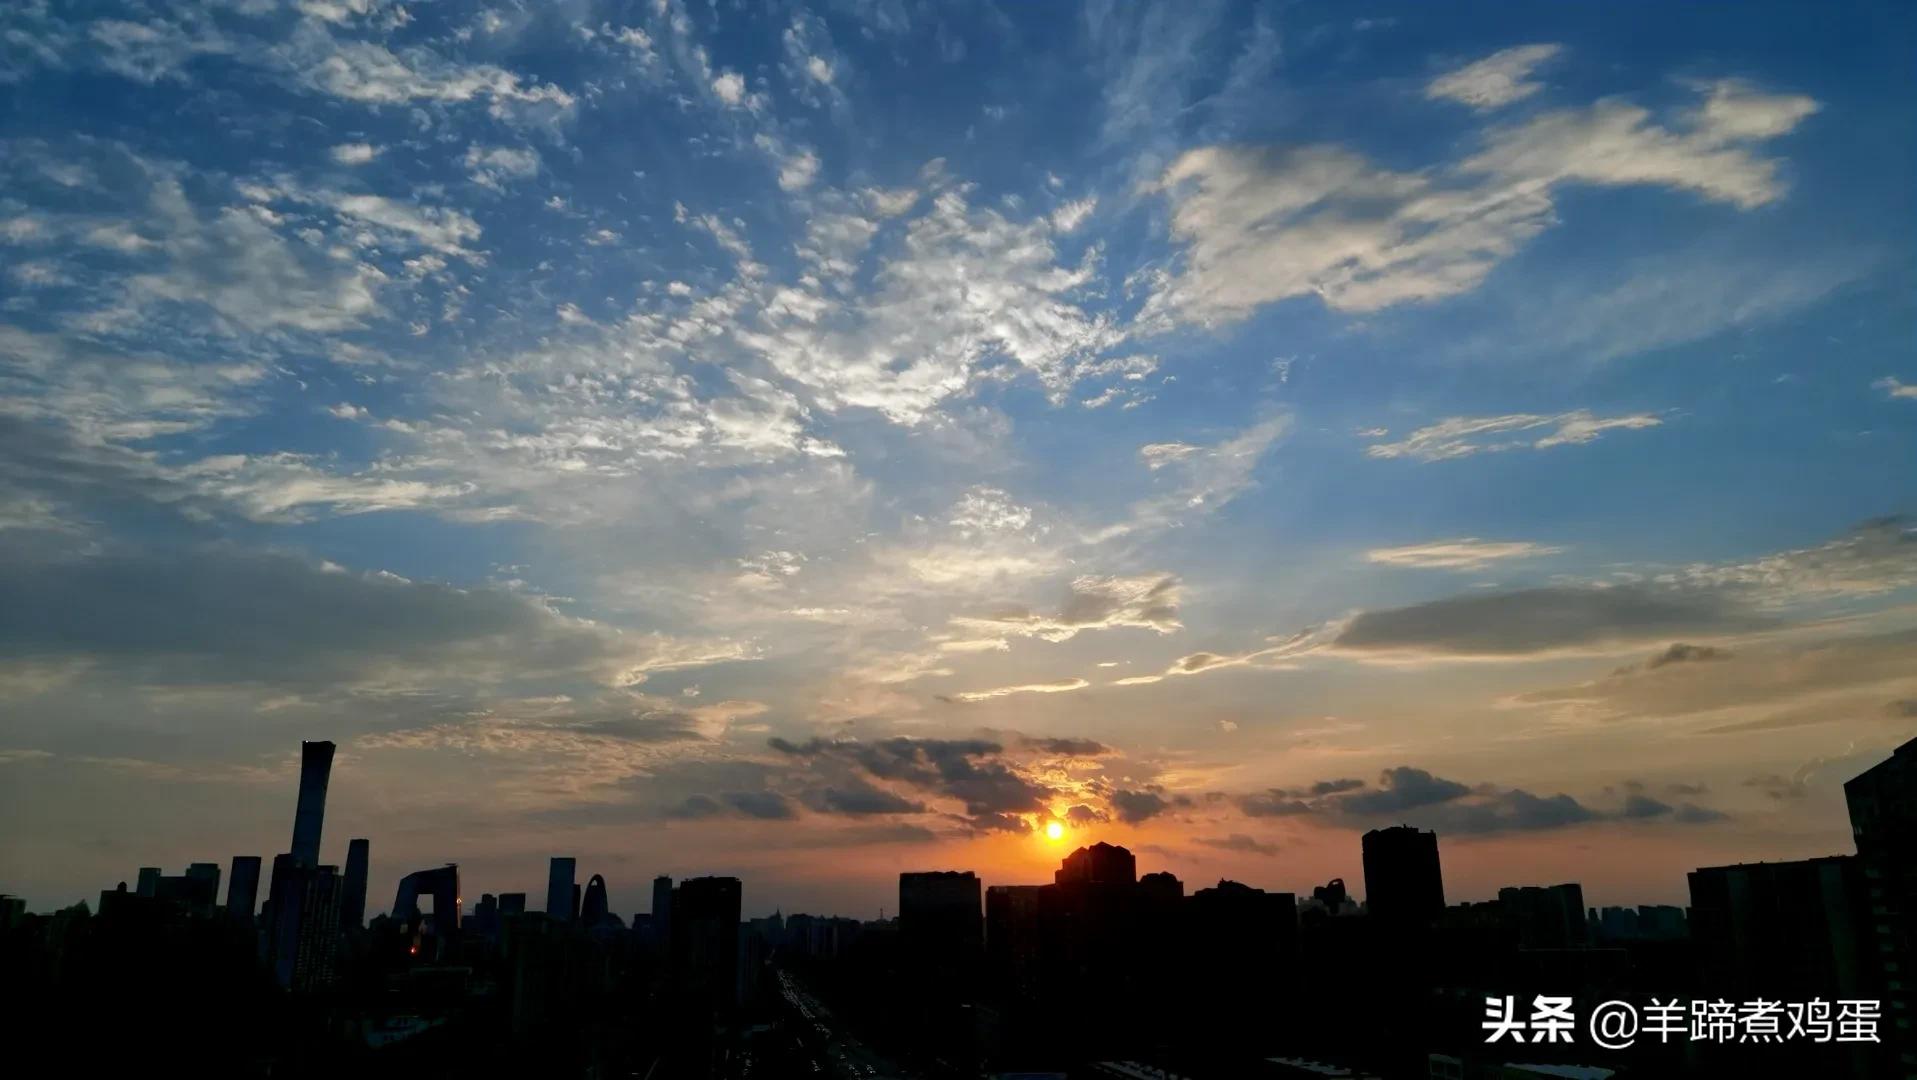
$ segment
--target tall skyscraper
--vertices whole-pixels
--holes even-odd
[[[1878,991],[1883,994],[1885,1027],[1900,1075],[1917,1076],[1917,738],[1899,746],[1891,757],[1844,784],[1858,857],[1864,865],[1870,913],[1869,935]]]
[[[550,918],[563,922],[573,922],[576,870],[576,859],[571,857],[553,857],[550,862],[545,911]]]
[[[300,990],[319,989],[332,983],[338,950],[340,904],[344,882],[336,866],[305,866],[291,852],[275,856],[269,897],[267,938],[268,962],[275,979],[282,987]]]
[[[330,741],[303,742],[301,776],[292,840],[291,853],[302,866],[318,866],[326,798],[335,746]]]
[[[652,929],[656,940],[663,943],[669,941],[673,890],[673,881],[669,876],[659,875],[653,882],[651,913],[652,921]]]
[[[250,925],[256,916],[258,900],[258,889],[262,859],[258,856],[234,856],[231,865],[225,911],[228,917],[235,921]]]
[[[163,871],[158,867],[141,867],[138,871],[136,894],[142,897],[154,897]]]
[[[908,950],[919,951],[931,950],[943,955],[954,951],[975,952],[982,947],[981,895],[979,878],[971,871],[902,872],[899,877],[899,910],[901,942]]]
[[[331,985],[336,978],[339,947],[339,911],[344,882],[335,866],[319,866],[298,872],[304,885],[297,930],[297,946],[289,985],[296,990],[307,991],[321,989]]]
[[[1437,835],[1404,825],[1369,831],[1361,837],[1368,914],[1373,918],[1408,925],[1425,924],[1438,917],[1445,908]]]
[[[610,914],[606,883],[601,875],[593,874],[585,887],[579,913],[579,922],[584,926],[590,928],[607,922]]]
[[[739,879],[730,877],[703,877],[684,880],[674,891],[671,908],[673,925],[671,940],[672,971],[683,1002],[704,1013],[729,1011],[737,1003],[738,967],[742,889]]]
[[[370,840],[363,838],[349,840],[348,854],[345,865],[344,892],[341,904],[340,922],[342,927],[351,930],[363,929],[364,922],[370,855]]]
[[[983,932],[980,883],[975,873],[968,871],[901,872],[899,879],[899,928],[906,969],[924,983],[914,989],[921,998],[944,1001],[966,994],[975,984],[983,957]]]
[[[1002,1002],[1019,1007],[1031,1007],[1041,1001],[1042,971],[1041,903],[1052,886],[1036,885],[993,885],[986,890],[987,983]]]

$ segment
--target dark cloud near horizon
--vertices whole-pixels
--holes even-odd
[[[1086,804],[1075,804],[1067,810],[1064,816],[1066,821],[1079,826],[1103,823],[1109,821],[1109,815],[1104,812]]]
[[[1107,755],[1115,752],[1113,748],[1097,741],[1087,738],[1058,737],[1054,738],[1021,736],[1021,746],[1045,753],[1078,757],[1089,757]]]
[[[1470,793],[1471,789],[1458,782],[1437,778],[1426,770],[1405,766],[1384,770],[1376,790],[1341,795],[1334,802],[1345,813],[1388,816],[1408,810],[1456,799]]]
[[[1266,856],[1276,856],[1281,852],[1277,845],[1260,841],[1248,835],[1240,833],[1234,833],[1223,837],[1200,837],[1193,839],[1196,843],[1221,850],[1255,854]]]
[[[716,817],[731,811],[746,817],[762,820],[792,820],[798,816],[790,801],[778,793],[767,791],[737,791],[724,793],[718,798],[703,794],[690,795],[676,806],[666,811],[666,817],[688,820],[698,820]]]
[[[1701,824],[1725,819],[1721,813],[1689,803],[1675,807],[1642,793],[1643,782],[1628,779],[1621,785],[1629,792],[1620,811],[1609,812],[1591,808],[1569,794],[1539,795],[1524,789],[1490,784],[1468,785],[1409,765],[1384,769],[1375,788],[1348,780],[1323,781],[1295,792],[1281,789],[1237,797],[1234,802],[1247,817],[1310,815],[1358,828],[1403,823],[1461,836],[1547,830],[1603,820],[1636,821],[1666,820],[1688,824]],[[1314,797],[1308,793],[1321,789],[1325,792]]]
[[[1729,659],[1732,655],[1730,651],[1712,646],[1681,643],[1673,643],[1663,652],[1654,656],[1645,662],[1646,669],[1654,669],[1676,663],[1709,662]]]
[[[1361,652],[1421,652],[1455,655],[1524,655],[1689,632],[1749,630],[1763,623],[1718,591],[1662,589],[1639,585],[1541,587],[1500,593],[1460,595],[1401,608],[1366,611],[1354,617],[1333,642],[1337,649]]]
[[[1747,778],[1742,785],[1756,789],[1770,798],[1777,801],[1798,800],[1807,797],[1809,791],[1808,787],[1802,780],[1773,773]]]
[[[913,814],[926,812],[927,807],[922,803],[907,799],[894,793],[863,783],[855,782],[844,786],[824,788],[819,794],[815,809],[830,813],[852,816],[863,816],[889,814]]]
[[[1057,794],[1053,789],[1026,776],[1002,758],[1006,751],[1001,743],[979,739],[920,739],[897,737],[875,741],[810,739],[801,744],[775,736],[767,744],[784,755],[806,759],[830,759],[854,765],[876,779],[904,785],[926,796],[951,798],[962,803],[968,816],[989,830],[1003,828],[1002,816],[1045,811],[1045,800]]]
[[[344,571],[289,554],[225,545],[195,545],[0,559],[0,651],[18,658],[78,657],[140,666],[153,681],[257,682],[328,686],[399,668],[510,673],[516,677],[609,677],[629,662],[643,662],[635,647],[647,640],[558,615],[534,598],[496,588],[459,588],[385,575]]]
[[[1291,816],[1312,813],[1315,808],[1284,789],[1271,789],[1266,792],[1238,797],[1236,801],[1241,811],[1248,816],[1257,817]]]
[[[1136,824],[1158,816],[1174,804],[1155,792],[1145,791],[1115,790],[1109,795],[1109,800],[1119,821],[1129,824]]]

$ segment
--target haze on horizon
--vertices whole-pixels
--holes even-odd
[[[1917,113],[1908,4],[1547,7],[1307,4],[563,3],[218,0],[77,13],[37,1],[0,11],[0,883],[40,910],[92,897],[136,870],[284,850],[303,738],[338,742],[322,857],[372,838],[372,911],[404,872],[457,860],[468,892],[541,891],[549,855],[608,878],[615,912],[645,910],[652,875],[738,874],[748,910],[871,914],[894,903],[899,870],[974,869],[990,884],[1046,881],[1063,853],[1099,839],[1131,847],[1141,868],[1299,892],[1337,876],[1361,893],[1358,834],[1399,821],[1438,830],[1453,902],[1511,885],[1580,880],[1591,904],[1681,902],[1691,867],[1850,851],[1841,786],[1917,729],[1917,432],[1912,270]]]

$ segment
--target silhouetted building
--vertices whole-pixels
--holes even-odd
[[[303,742],[301,774],[292,841],[291,854],[304,866],[317,866],[319,860],[326,799],[335,747],[331,741]]]
[[[526,894],[519,892],[498,894],[498,907],[500,915],[504,916],[524,914],[526,910]]]
[[[1668,941],[1688,939],[1689,933],[1687,912],[1685,908],[1673,905],[1640,905],[1638,909],[1638,923],[1640,934],[1648,940],[1661,940]]]
[[[736,877],[701,877],[684,880],[674,889],[672,897],[671,966],[678,993],[686,1004],[704,1013],[728,1012],[737,1002],[740,915],[742,904],[742,885]]]
[[[652,921],[652,932],[660,942],[669,942],[671,910],[673,894],[673,881],[669,876],[661,875],[653,880],[651,913]]]
[[[983,941],[980,915],[980,881],[971,871],[902,872],[899,877],[899,915],[902,940],[907,948],[943,958],[955,950],[976,951]]]
[[[575,897],[576,860],[571,857],[553,857],[550,862],[545,912],[549,917],[562,922],[573,922],[576,914]]]
[[[233,856],[229,878],[225,912],[230,919],[251,926],[257,912],[259,880],[262,861],[259,856]]]
[[[1342,913],[1349,899],[1345,881],[1341,878],[1334,878],[1325,885],[1313,888],[1313,899],[1323,906],[1327,913],[1334,916]]]
[[[159,880],[163,874],[161,868],[155,867],[140,867],[137,876],[136,895],[149,898],[155,896]]]
[[[1917,1077],[1917,738],[1900,745],[1891,757],[1844,784],[1858,857],[1863,866],[1869,910],[1868,947],[1875,969],[1875,981],[1883,994],[1886,1037],[1901,1073]]]
[[[1579,883],[1569,883],[1550,886],[1507,887],[1499,890],[1498,899],[1505,925],[1521,948],[1542,949],[1561,949],[1587,947],[1590,943],[1590,928]]]
[[[1215,886],[1195,891],[1185,902],[1183,978],[1176,981],[1186,1009],[1195,1010],[1206,1026],[1226,1032],[1271,1031],[1283,1020],[1279,991],[1299,977],[1296,897],[1290,893],[1271,893],[1233,881],[1220,880]],[[1163,933],[1163,929],[1147,927],[1145,933]]]
[[[1040,913],[1042,897],[1051,886],[1029,885],[998,885],[987,888],[985,894],[985,929],[988,984],[999,999],[1028,1007],[1040,1002],[1042,993]]]
[[[281,987],[304,991],[324,988],[332,983],[336,974],[343,879],[334,866],[306,866],[290,852],[275,856],[268,905],[267,957],[272,974]]]
[[[351,930],[358,930],[364,927],[370,855],[370,840],[363,838],[349,840],[347,860],[345,864],[344,891],[341,912],[341,927]]]
[[[1094,885],[1118,884],[1133,885],[1136,881],[1136,859],[1128,849],[1102,842],[1078,849],[1065,858],[1059,870],[1055,872],[1055,883]]]
[[[1813,995],[1854,998],[1873,996],[1868,953],[1870,914],[1863,864],[1855,856],[1833,856],[1790,862],[1746,864],[1701,868],[1689,874],[1691,902],[1690,928],[1703,988],[1727,995],[1754,994],[1794,1001]]]
[[[1372,918],[1405,925],[1420,925],[1429,923],[1443,913],[1445,906],[1436,834],[1404,825],[1369,831],[1362,838],[1367,912]]]
[[[323,865],[305,872],[307,882],[298,929],[298,945],[290,984],[294,990],[315,990],[331,986],[336,979],[339,948],[339,909],[343,891],[343,880],[336,867]]]
[[[501,925],[501,915],[497,896],[490,893],[483,893],[470,920],[473,931],[479,934],[490,942],[496,941]]]
[[[1148,903],[1157,906],[1174,905],[1184,898],[1183,883],[1174,875],[1164,870],[1143,875],[1138,880],[1139,895]]]
[[[418,899],[422,894],[431,896],[434,904],[431,927],[434,939],[434,959],[443,958],[459,928],[462,901],[457,863],[413,872],[400,879],[391,915],[403,930],[412,936],[412,949],[417,953],[422,943],[426,924],[418,905]]]
[[[197,863],[190,865],[186,873],[178,876],[161,875],[153,883],[152,897],[175,905],[185,911],[197,916],[210,916],[218,906],[220,869],[217,864]]]
[[[901,872],[899,879],[899,923],[901,954],[907,987],[914,1003],[942,1012],[956,1002],[973,998],[982,961],[983,930],[978,877],[970,871]],[[925,1012],[916,1019],[928,1033],[934,1025],[943,1029],[937,1037],[942,1044],[950,1044],[957,1018],[947,1015],[936,1018]]]
[[[579,913],[579,923],[588,928],[596,927],[609,921],[610,914],[606,883],[601,875],[595,874],[589,879],[584,891]]]

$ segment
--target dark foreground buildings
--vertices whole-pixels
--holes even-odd
[[[217,1076],[483,1076],[715,1078],[810,1076],[950,1079],[1008,1075],[1222,1078],[1296,1076],[1494,1078],[1735,1076],[1916,1077],[1909,1036],[1915,742],[1847,784],[1857,854],[1695,870],[1689,907],[1587,908],[1577,883],[1514,883],[1490,900],[1445,905],[1437,835],[1402,825],[1364,836],[1364,897],[1334,879],[1302,899],[1226,880],[1194,889],[1109,843],[1074,850],[1046,883],[988,886],[963,869],[901,873],[896,918],[863,920],[796,914],[744,919],[744,883],[732,877],[657,878],[650,912],[620,918],[602,874],[580,886],[572,858],[550,865],[547,911],[529,911],[524,893],[482,894],[468,915],[457,865],[432,866],[402,877],[390,912],[360,925],[369,844],[348,843],[344,871],[320,861],[331,747],[307,743],[291,849],[272,858],[267,901],[259,906],[259,857],[141,873],[84,906],[41,916],[0,895],[0,1013],[26,1042],[59,1048],[81,1076],[152,1070],[157,1062],[198,1061]],[[1699,1042],[1689,1036],[1602,1051],[1580,1024],[1570,1042],[1485,1043],[1486,1004],[1510,996],[1527,1013],[1534,995],[1569,995],[1580,1022],[1600,1000],[1697,1002],[1883,1002],[1877,1041]]]
[[[1917,738],[1899,746],[1892,757],[1844,784],[1866,899],[1865,951],[1872,957],[1875,976],[1881,990],[1896,1066],[1906,1076],[1917,1077]]]

